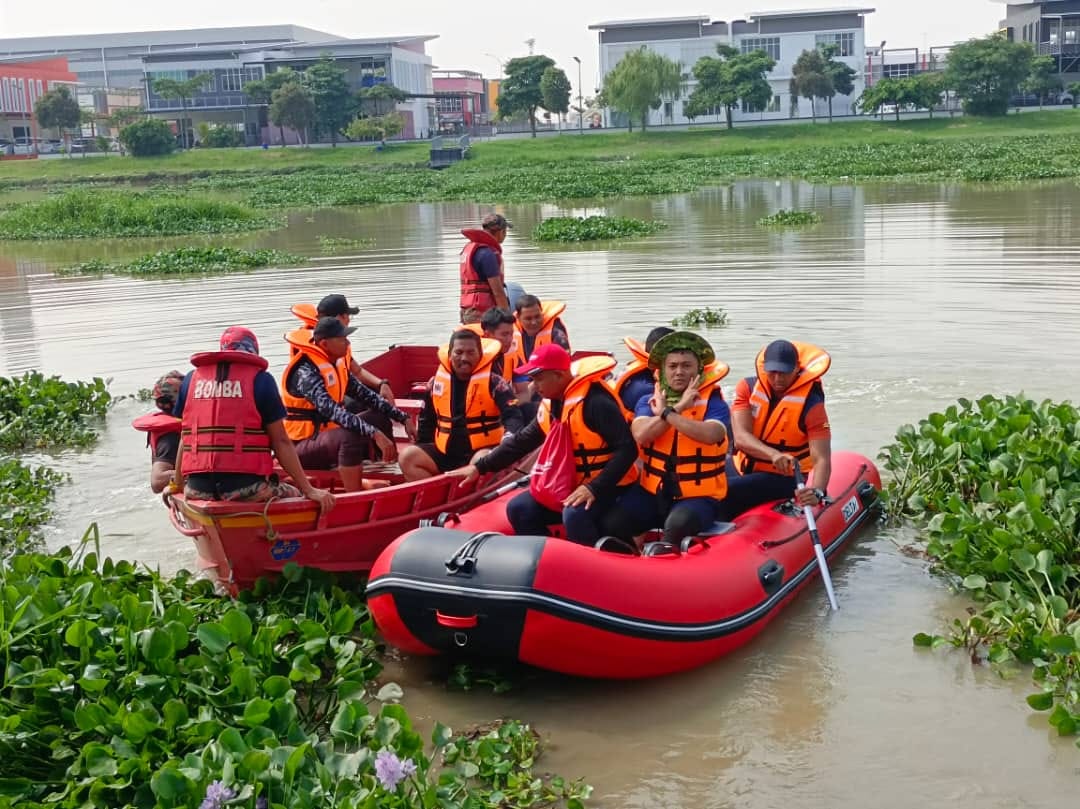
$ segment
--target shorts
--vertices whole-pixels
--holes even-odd
[[[460,308],[460,317],[461,323],[466,325],[469,324],[479,323],[484,312],[481,310],[471,307]]]
[[[442,452],[432,443],[419,443],[415,445],[427,454],[434,462],[437,468],[441,472],[445,472],[468,465],[471,461],[472,453],[464,456],[452,455],[448,455]]]
[[[360,433],[340,428],[323,430],[316,435],[294,443],[301,464],[305,469],[318,470],[328,470],[338,467],[356,467],[371,459],[374,440]]]
[[[280,481],[277,475],[273,474],[267,478],[243,483],[235,488],[230,488],[228,475],[222,474],[216,476],[202,475],[189,477],[184,490],[185,497],[191,499],[233,502],[263,502],[273,499],[302,496],[300,490],[293,485]],[[242,475],[246,480],[252,476]]]

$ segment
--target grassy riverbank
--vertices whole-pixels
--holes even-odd
[[[535,139],[498,139],[474,144],[471,159],[438,173],[426,168],[426,144],[402,144],[380,153],[369,147],[203,150],[159,158],[101,157],[12,162],[0,166],[0,187],[12,188],[63,183],[150,181],[194,181],[196,187],[235,191],[262,207],[460,199],[512,201],[679,192],[738,177],[802,177],[821,181],[912,180],[1017,180],[1080,176],[1080,112],[1057,111],[1010,116],[1003,119],[950,118],[901,122],[868,121],[747,127],[729,132],[711,127],[687,131],[611,132],[581,136],[572,133]]]

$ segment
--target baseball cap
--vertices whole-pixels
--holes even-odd
[[[483,229],[494,229],[498,230],[505,229],[512,229],[512,225],[505,217],[500,214],[494,213],[489,213],[483,217],[481,224]]]
[[[355,315],[359,313],[359,307],[350,307],[347,300],[346,296],[339,294],[331,294],[324,297],[317,305],[317,314],[321,317],[331,316],[335,317],[346,314]]]
[[[248,328],[241,326],[231,326],[222,333],[220,341],[220,350],[225,351],[241,351],[258,355],[259,347],[256,335]]]
[[[798,367],[798,351],[791,342],[784,340],[775,340],[766,347],[764,355],[764,371],[771,372],[791,373]]]
[[[178,396],[184,377],[180,371],[172,370],[157,380],[152,389],[152,397],[158,408],[166,412],[170,412]]]
[[[329,339],[339,337],[345,337],[356,331],[356,327],[350,326],[346,327],[336,317],[330,316],[326,316],[320,318],[313,331],[313,340]]]
[[[546,370],[569,371],[571,363],[571,358],[569,353],[559,345],[553,343],[539,347],[531,354],[527,363],[516,368],[515,373],[519,375],[529,375]]]

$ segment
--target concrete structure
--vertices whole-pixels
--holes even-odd
[[[34,105],[42,95],[60,85],[70,85],[74,98],[77,76],[68,69],[67,59],[61,57],[41,60],[13,60],[0,62],[0,139],[11,141],[18,139],[36,139],[43,136],[34,117]],[[7,152],[6,148],[0,148],[0,154]],[[54,133],[47,133],[50,138]]]
[[[433,71],[433,85],[437,114],[436,131],[442,134],[457,134],[463,132],[473,132],[478,128],[487,127],[492,117],[488,102],[489,95],[488,82],[479,72],[463,70]]]
[[[773,89],[773,99],[764,110],[735,109],[733,120],[756,120],[811,116],[810,101],[792,97],[788,89],[794,63],[803,51],[828,44],[838,45],[837,59],[846,63],[858,73],[852,95],[833,98],[833,111],[838,114],[848,114],[864,87],[864,71],[866,66],[864,26],[866,15],[873,12],[872,8],[852,7],[750,13],[745,20],[715,21],[707,16],[695,16],[600,22],[588,27],[599,32],[600,84],[627,52],[644,46],[681,64],[686,85],[678,98],[664,100],[660,109],[650,113],[650,125],[685,123],[684,104],[696,85],[692,72],[693,65],[703,56],[716,56],[716,45],[729,45],[745,52],[757,49],[764,50],[778,62],[768,77]],[[625,118],[609,110],[605,114],[605,126],[624,126]],[[715,115],[695,118],[698,123],[724,120],[723,110],[717,110]],[[827,112],[826,101],[818,100],[817,114]]]
[[[174,118],[180,111],[180,102],[155,95],[151,81],[162,76],[184,80],[205,72],[214,76],[188,104],[187,129],[194,130],[201,121],[231,125],[243,130],[247,143],[275,140],[278,128],[266,126],[267,105],[253,103],[242,90],[245,84],[285,65],[301,72],[327,52],[346,70],[350,85],[357,90],[387,81],[408,93],[431,96],[431,60],[424,47],[434,36],[352,39],[294,25],[284,25],[69,36],[0,39],[0,56],[49,53],[67,55],[80,82],[88,89],[115,90],[137,88],[143,93],[143,106],[151,113]],[[407,122],[403,136],[411,137],[434,126],[430,99],[419,98],[397,105]]]
[[[1006,15],[999,25],[1010,40],[1030,42],[1038,54],[1053,56],[1057,62],[1059,74],[1064,84],[1080,81],[1080,0],[1045,0],[1041,2],[1018,2],[1014,0],[1000,0],[1006,4]]]

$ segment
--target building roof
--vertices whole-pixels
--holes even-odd
[[[88,48],[159,45],[168,45],[181,42],[238,43],[277,40],[285,41],[301,39],[312,41],[336,40],[341,38],[333,34],[290,24],[265,25],[107,33],[4,38],[0,40],[0,52],[24,52],[32,50],[51,52]]]
[[[753,21],[765,19],[794,18],[824,16],[842,14],[866,14],[873,13],[877,9],[866,7],[833,7],[832,8],[800,9],[773,11],[753,12],[747,15],[747,21]]]
[[[691,23],[710,23],[710,16],[687,16],[683,17],[649,18],[611,21],[600,22],[588,25],[588,30],[598,30],[616,28],[626,28],[668,24]]]
[[[412,42],[426,42],[436,39],[439,35],[409,35],[394,37],[379,37],[350,39],[346,38],[336,38],[329,40],[295,40],[248,45],[236,44],[218,44],[152,51],[148,56],[152,59],[165,59],[188,56],[195,54],[231,54],[300,49],[327,49],[344,48],[349,46],[394,45]]]

